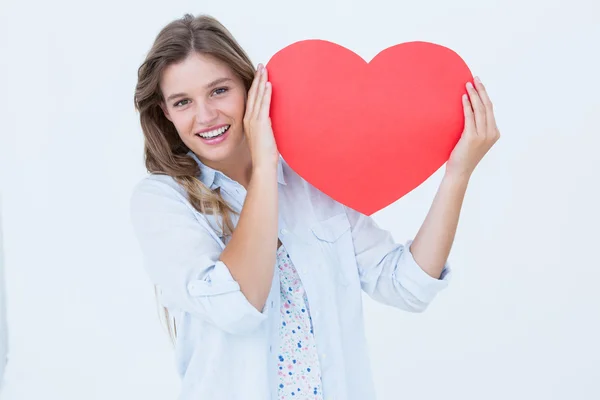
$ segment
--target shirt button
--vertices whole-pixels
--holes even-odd
[[[288,230],[286,229],[282,229],[281,232],[282,235],[286,235],[288,234]]]

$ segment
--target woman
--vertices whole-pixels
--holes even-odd
[[[160,302],[174,319],[177,367],[182,378],[181,399],[374,399],[363,325],[361,290],[379,302],[412,312],[421,312],[447,284],[449,271],[446,261],[452,244],[465,191],[474,168],[498,138],[491,103],[481,82],[467,85],[468,96],[464,95],[465,129],[446,166],[445,174],[430,211],[414,240],[399,245],[370,218],[336,202],[300,178],[279,156],[269,118],[271,91],[266,69],[261,65],[256,69],[230,33],[213,18],[186,16],[169,24],[161,31],[139,71],[135,100],[145,138],[145,163],[150,174],[135,187],[131,203],[132,222],[142,249],[146,269],[160,296]]]

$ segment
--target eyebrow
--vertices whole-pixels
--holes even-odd
[[[205,86],[206,89],[209,89],[213,87],[228,81],[232,81],[232,79],[231,78],[223,77],[224,78],[219,78],[213,81],[206,85]],[[176,94],[172,94],[165,100],[168,102],[174,99],[187,96],[187,94],[185,93],[174,93]]]

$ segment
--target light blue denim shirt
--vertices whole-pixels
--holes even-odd
[[[149,175],[135,187],[131,202],[132,223],[142,250],[145,268],[152,283],[158,286],[161,302],[175,318],[178,333],[175,348],[176,365],[182,380],[182,390],[179,399],[277,400],[277,358],[280,323],[280,291],[278,270],[275,266],[270,293],[263,311],[259,311],[248,302],[225,264],[218,259],[227,244],[219,232],[217,219],[197,212],[188,201],[184,191],[172,178],[162,175]],[[297,269],[308,297],[322,372],[324,399],[369,400],[375,397],[363,324],[362,290],[377,301],[411,312],[421,312],[448,283],[450,271],[446,264],[440,279],[432,278],[421,269],[410,252],[410,240],[404,244],[395,243],[389,232],[378,227],[372,219],[335,201],[305,181],[280,158],[278,167],[279,207],[279,237]],[[244,187],[221,173],[204,165],[191,153],[200,166],[200,180],[211,189],[219,188],[225,200],[239,213],[246,195]]]

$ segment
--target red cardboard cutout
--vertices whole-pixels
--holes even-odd
[[[369,216],[394,202],[422,183],[443,165],[460,137],[464,124],[461,96],[466,93],[465,84],[472,79],[472,74],[463,60],[454,51],[442,46],[425,42],[412,42],[400,44],[383,50],[369,63],[351,51],[339,45],[321,40],[308,40],[295,43],[282,49],[273,56],[267,65],[273,89],[271,108],[272,125],[279,151],[290,167],[311,184],[339,202]]]

